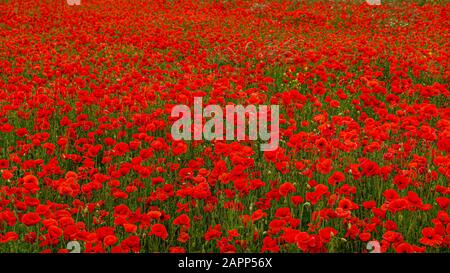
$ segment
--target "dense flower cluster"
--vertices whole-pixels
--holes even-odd
[[[367,252],[367,242],[379,241],[382,252],[448,252],[450,245],[450,107],[449,4],[430,1],[383,2],[383,6],[371,6],[362,1],[187,1],[87,0],[80,6],[68,6],[65,1],[40,0],[2,1],[0,23],[0,252],[67,252],[68,241],[79,241],[83,252]],[[172,106],[179,104],[193,105],[193,97],[203,97],[204,104],[280,105],[280,146],[276,151],[261,152],[256,141],[174,141],[170,134]]]

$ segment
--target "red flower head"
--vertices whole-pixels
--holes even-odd
[[[281,196],[285,197],[290,193],[294,193],[296,190],[295,186],[290,183],[291,182],[285,182],[287,183],[283,183],[279,188],[279,192]]]
[[[272,239],[271,237],[267,236],[263,239],[263,246],[261,251],[264,253],[264,252],[268,252],[267,251],[276,253],[280,251],[280,248],[276,240],[277,239]]]
[[[332,161],[329,159],[325,158],[321,158],[321,159],[317,161],[316,166],[318,172],[322,174],[327,174],[333,169],[332,165]]]
[[[106,235],[108,236],[104,237],[103,242],[106,247],[112,246],[112,245],[116,244],[118,240],[116,236],[112,235]]]
[[[168,237],[168,233],[164,225],[157,223],[152,226],[149,235],[155,235],[155,236],[160,238],[164,240]]]
[[[23,215],[21,220],[23,224],[24,224],[27,226],[33,226],[39,223],[41,220],[40,216],[36,213],[31,212]]]
[[[186,251],[183,247],[179,247],[178,246],[174,247],[170,247],[169,249],[169,253],[186,253]]]
[[[181,215],[174,219],[173,224],[176,225],[181,225],[187,228],[191,227],[190,226],[190,219],[188,215],[184,214]]]
[[[39,183],[37,178],[33,175],[27,175],[23,177],[23,184],[25,188],[33,193],[36,193],[39,189]]]

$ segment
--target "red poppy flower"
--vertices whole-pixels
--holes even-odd
[[[333,167],[332,166],[332,161],[329,159],[325,158],[321,158],[316,164],[316,167],[319,172],[323,174],[327,174],[331,171]]]
[[[294,193],[296,190],[295,186],[293,185],[289,182],[285,182],[280,186],[279,191],[281,196],[285,197],[290,193]]]
[[[186,250],[182,247],[178,247],[179,246],[175,247],[170,247],[169,249],[169,253],[186,253]]]
[[[53,225],[48,228],[48,235],[53,239],[58,238],[63,235],[63,230],[60,228],[54,225]]]
[[[41,221],[41,217],[36,213],[29,212],[31,213],[24,214],[22,217],[21,222],[27,226],[33,226],[37,224]]]
[[[276,240],[268,236],[266,236],[263,240],[263,246],[261,250],[263,253],[268,251],[271,252],[278,253],[280,250],[280,248]]]
[[[168,237],[168,233],[164,225],[160,224],[154,224],[151,228],[149,235],[156,235],[154,236],[159,237],[164,240]]]
[[[116,236],[112,235],[108,235],[104,237],[103,242],[106,247],[108,247],[112,246],[117,243],[118,240]]]
[[[210,241],[210,240],[219,238],[222,234],[221,229],[221,225],[219,224],[214,227],[211,226],[205,234],[205,239],[206,241]]]
[[[34,193],[37,192],[38,189],[39,191],[38,180],[34,175],[27,175],[23,177],[23,181],[24,187],[28,190],[29,190]]]
[[[443,237],[435,232],[436,231],[432,228],[427,227],[422,230],[422,233],[423,237],[418,241],[421,243],[428,246],[434,247],[438,247],[443,241]]]
[[[129,233],[133,233],[137,231],[137,226],[133,224],[125,223],[124,222],[123,226],[125,230],[125,232]]]
[[[181,215],[174,219],[173,224],[176,225],[182,225],[189,229],[190,225],[190,219],[188,215],[184,214]]]
[[[252,217],[252,221],[254,222],[267,216],[267,212],[266,214],[263,210],[259,209],[254,212],[253,211]]]

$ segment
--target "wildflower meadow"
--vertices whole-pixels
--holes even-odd
[[[312,0],[69,0],[0,0],[0,253],[155,253],[306,253],[329,252],[359,253],[450,252],[450,5],[448,1],[384,0],[378,5],[364,1]],[[196,110],[196,99],[203,104]]]

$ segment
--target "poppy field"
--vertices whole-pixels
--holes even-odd
[[[0,0],[0,253],[19,252],[68,253],[76,243],[83,253],[163,253],[218,252],[223,253],[412,252],[450,252],[450,4],[446,1],[382,1],[382,5],[372,6],[363,1],[263,0],[82,0],[80,6],[70,6],[63,0]],[[279,105],[279,147],[272,151],[260,151],[260,140],[175,140],[171,134],[173,106],[192,105],[195,97],[202,97],[204,105]]]

